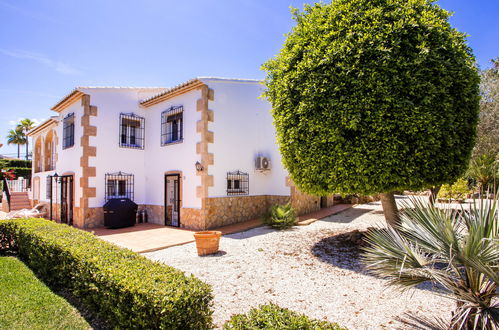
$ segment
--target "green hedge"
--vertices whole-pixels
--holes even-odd
[[[15,167],[30,168],[32,167],[32,161],[30,160],[9,159],[8,159],[1,159],[0,162],[0,169]]]
[[[15,250],[19,256],[37,275],[49,284],[66,289],[81,300],[84,305],[95,311],[117,328],[174,329],[206,329],[212,326],[212,294],[211,287],[192,276],[188,276],[176,269],[150,260],[136,253],[116,246],[96,238],[93,234],[65,225],[41,219],[18,219],[12,220],[0,221],[0,251]]]
[[[249,330],[264,329],[303,330],[317,330],[321,329],[330,330],[346,330],[346,328],[340,327],[338,324],[325,321],[311,319],[304,315],[294,312],[290,310],[271,303],[272,304],[262,305],[258,308],[253,308],[246,314],[241,314],[233,315],[230,320],[225,323],[224,329],[229,330]]]

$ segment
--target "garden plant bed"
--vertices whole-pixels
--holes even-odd
[[[328,320],[352,329],[379,328],[411,328],[400,321],[400,317],[408,318],[406,312],[417,317],[441,317],[447,320],[454,307],[454,301],[435,295],[429,286],[403,292],[387,285],[387,281],[368,274],[358,259],[359,246],[349,238],[356,229],[362,231],[377,224],[385,224],[379,201],[369,204],[359,205],[344,212],[316,222],[308,226],[295,227],[289,230],[279,231],[264,227],[253,229],[245,232],[223,236],[220,243],[220,252],[212,256],[198,257],[194,243],[145,254],[149,258],[161,261],[192,274],[213,286],[214,296],[214,321],[219,328],[232,314],[248,312],[250,308],[269,302],[305,314],[311,318]],[[358,235],[354,233],[353,237],[355,242]]]
[[[0,329],[89,329],[90,326],[77,309],[70,305],[65,299],[51,291],[48,287],[35,276],[32,271],[19,260],[13,257],[0,257]]]

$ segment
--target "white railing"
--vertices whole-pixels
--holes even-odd
[[[30,188],[30,181],[31,180],[20,177],[20,178],[13,180],[6,180],[10,192],[27,192]]]

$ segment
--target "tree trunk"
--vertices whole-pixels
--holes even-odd
[[[430,189],[429,203],[432,207],[434,205],[436,200],[437,200],[437,196],[441,188],[441,185],[437,185],[439,186],[435,186]]]
[[[400,220],[397,206],[393,192],[388,192],[390,193],[380,193],[381,201],[385,218],[388,224],[393,227],[396,225],[400,224]]]
[[[17,144],[17,158],[20,159],[20,144]]]
[[[28,160],[28,148],[29,150],[28,144],[28,140],[26,140],[26,152],[25,159]]]

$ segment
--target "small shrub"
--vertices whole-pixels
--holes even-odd
[[[297,218],[296,213],[293,207],[289,203],[284,205],[275,205],[271,207],[271,208],[263,218],[263,223],[277,229],[284,229],[292,227],[297,222]]]
[[[335,323],[311,319],[304,315],[297,313],[285,308],[282,308],[275,304],[270,303],[266,305],[262,305],[258,308],[253,308],[246,314],[241,314],[233,315],[230,320],[225,323],[224,329],[229,330],[238,330],[269,329],[296,329],[305,330],[320,329],[341,330],[346,328],[341,327]]]
[[[42,279],[49,284],[66,289],[81,300],[85,306],[97,312],[117,328],[168,329],[206,329],[211,327],[212,319],[211,303],[213,298],[210,286],[202,282],[193,276],[187,276],[179,270],[150,260],[132,251],[121,248],[99,239],[92,234],[69,226],[41,219],[18,219],[0,221],[0,252],[10,250],[17,251],[20,258]]]
[[[438,195],[439,198],[445,199],[464,200],[470,192],[467,180],[463,178],[461,178],[451,185],[447,184],[442,185]]]

